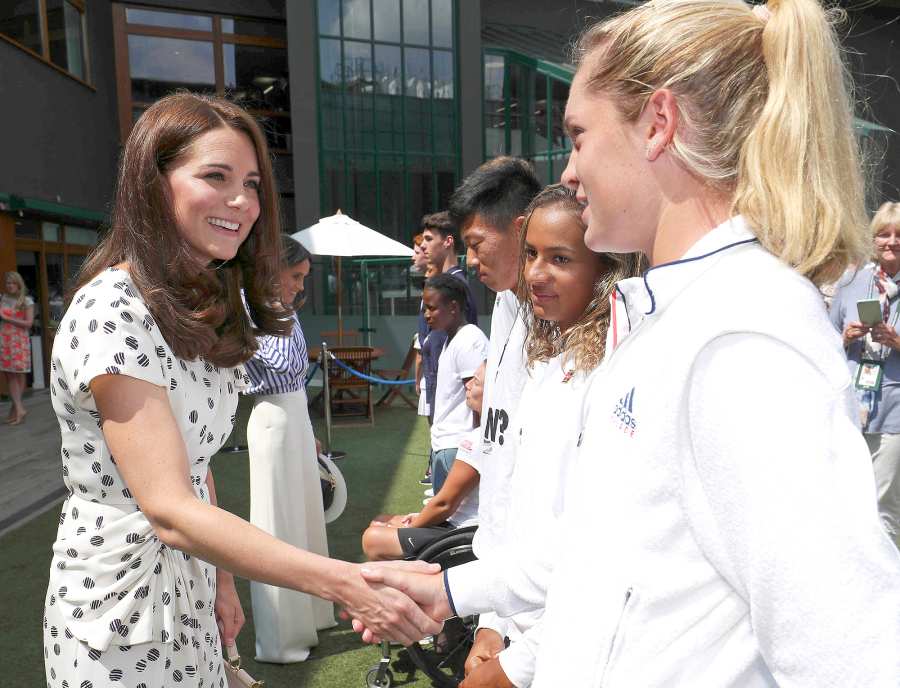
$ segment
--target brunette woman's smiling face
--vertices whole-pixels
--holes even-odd
[[[535,209],[528,222],[524,246],[525,260],[523,276],[535,316],[540,319],[556,322],[562,331],[576,323],[592,300],[595,284],[607,268],[599,255],[585,246],[583,226],[572,212],[552,206]]]
[[[260,213],[259,187],[260,177],[257,155],[251,139],[243,133],[228,127],[221,127],[205,133],[196,139],[187,154],[183,155],[165,174],[170,187],[174,213],[180,233],[199,262],[205,266],[214,260],[227,260],[233,258],[251,230]]]

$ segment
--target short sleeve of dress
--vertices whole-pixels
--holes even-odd
[[[110,269],[79,291],[66,314],[58,335],[54,346],[55,362],[61,366],[77,403],[82,406],[94,406],[89,384],[95,377],[108,374],[125,375],[167,388],[169,381],[166,370],[172,363],[173,356],[163,339],[156,323],[125,272]]]

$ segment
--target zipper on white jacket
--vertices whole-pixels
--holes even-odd
[[[633,595],[633,587],[629,587],[625,592],[623,605],[615,627],[603,671],[598,684],[598,688],[604,688],[606,680],[609,674],[610,668],[620,644],[624,623]]]

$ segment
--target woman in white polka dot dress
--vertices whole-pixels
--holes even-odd
[[[358,565],[332,560],[289,546],[217,507],[209,461],[231,432],[239,391],[248,383],[241,364],[254,354],[257,334],[287,335],[292,321],[275,300],[280,249],[276,193],[265,139],[255,121],[239,107],[220,99],[181,94],[159,100],[137,121],[124,150],[110,232],[82,269],[77,291],[59,328],[52,355],[51,392],[62,435],[63,476],[70,493],[63,507],[51,569],[43,624],[47,683],[50,688],[116,686],[225,686],[221,642],[232,645],[244,619],[231,573],[321,596],[373,621],[385,636],[408,642],[439,628],[402,594],[372,588],[361,578]],[[242,286],[252,318],[260,329],[254,332],[240,302]]]

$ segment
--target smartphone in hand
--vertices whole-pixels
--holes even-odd
[[[864,325],[871,327],[883,321],[881,304],[879,299],[864,299],[857,302],[859,321]]]

